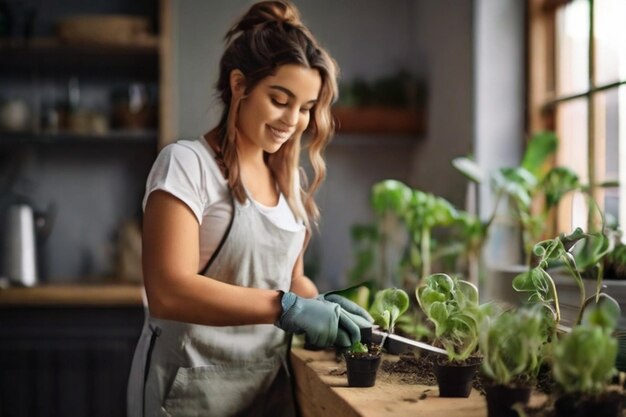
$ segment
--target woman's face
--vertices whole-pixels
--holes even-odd
[[[275,153],[284,143],[295,135],[300,135],[305,130],[309,123],[311,110],[317,101],[321,87],[321,78],[317,70],[294,64],[288,64],[278,68],[275,74],[267,77],[260,81],[240,104],[239,114],[237,120],[237,127],[242,144],[260,147],[264,152]]]

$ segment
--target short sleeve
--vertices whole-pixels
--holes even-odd
[[[167,192],[180,200],[190,208],[201,225],[206,199],[206,188],[201,161],[197,154],[190,148],[177,143],[173,143],[163,148],[154,162],[146,183],[146,191],[143,201],[144,212],[149,195],[154,191],[159,190]]]

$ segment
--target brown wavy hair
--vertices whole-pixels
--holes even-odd
[[[308,137],[308,154],[314,175],[311,183],[307,184],[304,171],[300,169],[299,158],[302,145],[300,135],[293,137],[272,154],[265,154],[265,160],[280,189],[297,218],[303,221],[310,231],[310,223],[319,219],[319,211],[313,197],[325,177],[326,167],[322,155],[334,132],[334,121],[331,115],[331,106],[337,97],[337,84],[338,68],[335,62],[321,46],[301,21],[298,10],[289,1],[265,1],[254,4],[230,29],[225,36],[226,48],[220,62],[220,73],[217,85],[218,93],[225,107],[217,128],[220,140],[218,155],[224,168],[228,183],[235,197],[243,204],[246,194],[240,176],[236,143],[236,120],[240,100],[233,100],[229,80],[230,71],[237,69],[244,74],[246,82],[244,97],[264,78],[275,73],[281,65],[294,64],[317,70],[320,75],[322,83],[317,103],[311,110],[311,117],[306,133]]]

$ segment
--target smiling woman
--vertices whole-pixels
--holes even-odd
[[[195,140],[181,140],[162,149],[149,175],[144,199],[143,272],[148,304],[148,312],[132,365],[128,391],[128,416],[181,415],[226,416],[236,415],[291,416],[295,412],[286,368],[288,333],[304,333],[309,344],[320,347],[336,345],[346,347],[360,340],[360,328],[370,327],[371,318],[363,309],[341,297],[328,301],[304,274],[302,256],[310,229],[319,216],[313,195],[326,174],[321,153],[334,131],[329,107],[337,96],[336,64],[299,20],[298,12],[290,3],[275,1],[254,4],[226,35],[227,46],[220,63],[220,76],[216,86],[225,107],[217,127]],[[301,185],[299,162],[302,136],[306,130],[309,137],[309,155],[314,176],[308,188]]]

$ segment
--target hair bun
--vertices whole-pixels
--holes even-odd
[[[283,24],[288,24],[295,27],[303,27],[298,10],[290,3],[286,1],[264,1],[254,4],[234,26],[230,29],[226,35],[227,41],[238,32],[243,32],[257,28],[272,22]]]

